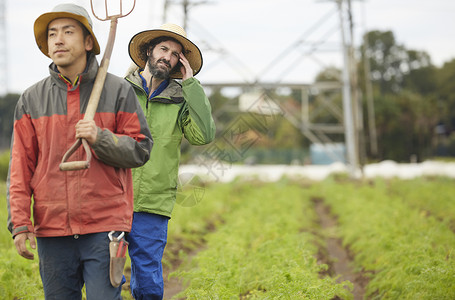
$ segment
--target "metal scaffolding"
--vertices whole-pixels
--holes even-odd
[[[334,8],[323,16],[301,36],[267,65],[263,69],[253,81],[216,83],[204,83],[205,87],[218,89],[232,87],[240,88],[244,93],[261,90],[263,94],[259,98],[265,98],[270,95],[272,91],[284,87],[301,90],[301,111],[297,113],[282,112],[283,116],[301,132],[311,143],[320,145],[333,160],[345,162],[349,169],[351,176],[355,177],[359,176],[359,167],[360,161],[359,157],[362,131],[361,113],[356,74],[356,61],[354,56],[353,35],[353,24],[351,8],[351,0],[327,0],[334,3]],[[283,82],[284,74],[275,82],[263,82],[264,75],[276,65],[280,64],[290,51],[297,49],[300,53],[299,60],[304,56],[317,60],[314,56],[334,33],[339,35],[341,41],[337,48],[343,58],[342,77],[340,82],[306,84],[289,83]],[[314,112],[309,109],[310,97],[313,101],[312,106],[318,105],[316,111],[327,110],[339,123],[324,124],[312,122]],[[182,0],[178,2],[171,0],[165,0],[163,21],[165,21],[169,4],[179,4],[183,6],[185,27],[189,21],[188,8],[197,4],[205,4],[206,1],[191,3],[187,0]],[[311,41],[307,38],[325,23],[335,19],[338,14],[339,23],[328,30],[316,41]],[[345,158],[332,151],[334,143],[330,137],[338,134],[344,136],[344,142],[346,150]],[[342,108],[332,100],[335,93],[342,96]],[[220,52],[220,59],[227,59],[228,51],[224,50]],[[286,71],[297,67],[298,63],[292,63]],[[208,45],[210,50],[218,48],[210,45],[204,40],[203,45]],[[236,64],[231,64],[232,68]]]

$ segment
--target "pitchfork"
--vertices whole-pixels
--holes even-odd
[[[116,15],[108,15],[108,9],[107,0],[105,0],[105,8],[106,16],[105,18],[101,18],[96,15],[93,6],[93,1],[90,0],[91,8],[93,14],[98,20],[102,21],[111,20],[108,40],[104,54],[100,64],[86,110],[84,117],[84,120],[93,120],[94,116],[96,112],[104,84],[112,52],[115,39],[117,24],[117,19],[128,16],[134,9],[136,0],[134,0],[132,9],[126,14],[122,14],[122,0],[120,0],[120,13]],[[92,155],[91,154],[91,150],[86,139],[78,139],[64,155],[59,166],[61,171],[80,170],[89,168]],[[71,156],[82,144],[86,154],[86,161],[67,161]]]

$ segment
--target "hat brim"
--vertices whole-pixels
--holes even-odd
[[[164,36],[172,37],[181,43],[185,51],[184,54],[193,70],[193,77],[200,72],[203,63],[202,54],[199,48],[193,43],[182,35],[175,33],[171,31],[160,29],[154,29],[140,32],[133,36],[129,44],[129,54],[134,63],[138,66],[143,69],[145,68],[146,62],[141,58],[140,49],[143,44],[147,43],[156,38]],[[182,79],[183,76],[180,70],[177,70],[170,74],[170,77],[176,79]]]
[[[100,47],[91,27],[86,18],[80,15],[75,14],[67,12],[52,12],[43,14],[37,18],[34,24],[34,31],[36,43],[43,54],[49,57],[48,48],[47,38],[48,32],[48,27],[49,23],[56,19],[61,18],[69,18],[74,19],[78,21],[88,30],[94,41],[92,52],[96,54],[100,54]]]

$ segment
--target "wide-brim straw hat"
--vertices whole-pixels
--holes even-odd
[[[47,41],[48,33],[48,27],[49,23],[56,19],[61,18],[69,18],[74,19],[78,21],[88,30],[91,35],[93,39],[94,43],[92,51],[96,54],[100,54],[100,47],[93,31],[92,27],[92,21],[86,10],[84,8],[74,4],[62,4],[55,6],[51,12],[43,14],[37,18],[34,24],[34,29],[35,39],[38,46],[42,53],[49,57],[48,50],[48,45]]]
[[[186,37],[186,31],[181,27],[174,24],[164,24],[158,29],[149,30],[140,32],[133,36],[129,44],[129,55],[136,65],[143,69],[145,68],[146,62],[142,58],[140,52],[141,46],[156,38],[164,36],[172,37],[181,43],[184,49],[184,54],[193,70],[193,76],[197,74],[201,70],[203,62],[202,54],[198,47]],[[170,78],[181,79],[183,76],[180,70],[177,70],[170,74]]]

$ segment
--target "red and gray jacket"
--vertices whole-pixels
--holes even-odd
[[[50,76],[30,87],[22,94],[16,106],[11,150],[10,167],[7,181],[8,227],[14,236],[22,232],[33,232],[39,237],[64,236],[109,231],[130,231],[132,221],[133,203],[132,177],[130,168],[139,167],[148,161],[153,142],[145,118],[132,88],[124,79],[108,73],[94,119],[98,129],[97,141],[91,147],[93,156],[89,169],[74,171],[60,171],[59,166],[63,155],[75,141],[75,125],[84,115],[98,68],[98,64],[94,55],[89,54],[86,71],[80,75],[77,84],[73,86],[57,72],[54,64],[50,64]],[[85,155],[81,146],[70,160],[85,160]],[[31,203],[33,207],[33,225],[31,219]]]

